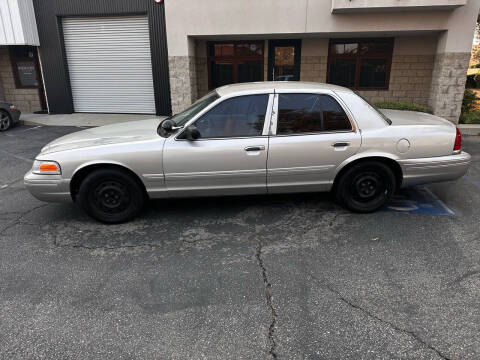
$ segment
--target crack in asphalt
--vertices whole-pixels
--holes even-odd
[[[434,352],[441,358],[445,360],[453,360],[432,345],[428,343],[413,331],[402,328],[389,321],[383,319],[366,309],[348,299],[344,296],[336,289],[330,284],[317,278],[311,274],[308,275],[314,279],[318,282],[325,288],[334,294],[345,304],[352,308],[360,311],[369,317],[388,326],[394,330],[408,335],[421,344],[426,348]]]
[[[456,278],[452,281],[447,284],[447,286],[451,286],[461,282],[466,279],[472,276],[474,276],[478,274],[480,274],[480,270],[472,270],[468,271]]]
[[[160,244],[151,243],[133,244],[124,244],[116,246],[91,246],[79,243],[75,244],[59,244],[55,238],[53,243],[55,247],[64,248],[82,249],[89,250],[117,250],[121,249],[142,248],[159,248],[163,246]]]
[[[0,230],[0,233],[3,233],[8,230],[20,224],[20,223],[24,217],[33,212],[41,208],[48,206],[50,204],[42,204],[20,213],[19,212],[20,215],[18,216],[12,221]]]
[[[271,314],[272,319],[269,327],[268,334],[268,341],[270,345],[269,353],[274,360],[278,358],[276,351],[276,343],[274,338],[274,334],[276,322],[277,315],[275,307],[273,306],[271,289],[272,285],[269,281],[267,274],[267,271],[262,258],[262,246],[261,241],[258,241],[255,255],[262,274],[265,289],[265,293],[266,303],[269,310]]]

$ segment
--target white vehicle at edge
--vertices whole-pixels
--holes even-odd
[[[156,119],[117,124],[84,130],[60,138],[45,146],[37,157],[31,171],[25,175],[25,184],[31,193],[40,200],[56,202],[75,201],[90,215],[101,222],[114,223],[125,221],[138,214],[147,199],[152,198],[333,191],[338,201],[348,209],[358,212],[370,212],[382,208],[397,188],[432,182],[452,180],[465,175],[471,160],[470,155],[461,151],[461,135],[454,125],[446,120],[426,113],[388,110],[379,111],[349,89],[325,84],[295,82],[264,82],[230,85],[216,89],[182,112],[161,122]]]

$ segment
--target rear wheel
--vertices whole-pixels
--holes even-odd
[[[362,213],[367,213],[375,211],[383,207],[391,199],[396,187],[396,180],[393,171],[386,165],[382,163],[373,161],[359,163],[353,166],[344,173],[339,180],[335,193],[337,201],[351,211]]]
[[[131,219],[139,213],[144,206],[146,197],[142,187],[137,180],[126,172],[119,169],[105,169],[103,170],[97,170],[88,175],[81,184],[78,195],[78,201],[81,206],[90,216],[99,221],[106,223],[121,223]]]
[[[12,120],[10,115],[4,111],[0,111],[0,131],[5,131],[9,129],[12,125]]]

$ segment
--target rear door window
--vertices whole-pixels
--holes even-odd
[[[341,106],[333,97],[323,94],[279,94],[278,118],[277,123],[277,135],[290,135],[306,133],[331,132],[334,131],[348,131],[352,130],[352,126],[347,115]]]

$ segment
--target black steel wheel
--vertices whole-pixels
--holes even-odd
[[[372,161],[367,161],[356,164],[341,175],[341,177],[336,185],[336,197],[337,201],[350,210],[355,212],[364,213],[372,212],[381,208],[389,201],[395,190],[396,186],[396,180],[393,171],[386,165],[380,162]]]
[[[4,111],[0,111],[0,131],[5,131],[9,129],[12,125],[12,119],[10,115],[6,112]]]
[[[78,195],[78,202],[89,215],[95,219],[105,223],[120,223],[129,220],[135,216],[140,212],[144,205],[146,197],[144,189],[137,179],[136,179],[127,172],[120,169],[113,168],[107,169],[97,170],[89,174],[81,183]]]

